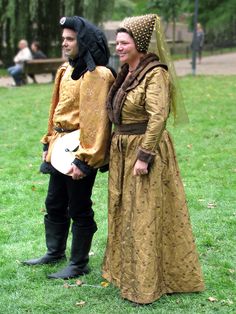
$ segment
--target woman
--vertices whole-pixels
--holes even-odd
[[[196,41],[196,50],[198,51],[198,55],[199,63],[201,63],[202,57],[202,51],[204,43],[204,32],[201,24],[199,23],[197,23]]]
[[[159,61],[155,53],[147,53],[154,27],[157,31],[159,54],[164,56],[165,46],[160,29],[160,21],[157,15],[151,14],[143,16],[125,19],[117,32],[116,43],[116,50],[123,65],[117,78],[109,93],[108,102],[108,110],[109,116],[115,127],[111,145],[109,184],[109,195],[108,238],[103,267],[103,277],[114,284],[120,289],[122,297],[136,303],[143,304],[152,303],[166,293],[202,291],[204,287],[200,268],[191,229],[183,186],[181,180],[172,141],[168,132],[165,127],[170,112],[176,113],[176,93],[173,68],[167,66]]]

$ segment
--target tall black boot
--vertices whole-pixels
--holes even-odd
[[[46,239],[47,253],[43,256],[39,258],[35,259],[25,260],[27,261],[21,262],[25,265],[31,266],[34,265],[38,265],[54,263],[58,262],[64,259],[66,259],[65,252],[68,235],[70,224],[70,220],[66,221],[67,222],[59,223],[53,222],[48,219],[47,215],[46,214],[44,218],[45,228],[45,235]]]
[[[73,222],[72,229],[72,240],[71,255],[70,262],[68,266],[62,270],[52,274],[46,276],[51,279],[65,279],[74,278],[86,274],[90,271],[88,266],[89,258],[89,252],[91,247],[93,235],[97,229],[96,224],[90,227],[82,228],[75,222]]]

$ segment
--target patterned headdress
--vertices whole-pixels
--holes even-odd
[[[138,51],[141,52],[147,52],[150,43],[154,28],[157,17],[157,15],[153,14],[148,14],[146,15],[134,17],[129,17],[124,19],[120,26],[121,28],[125,28],[133,37]]]

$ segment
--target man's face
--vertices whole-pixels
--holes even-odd
[[[19,40],[18,47],[20,50],[25,48],[26,46],[27,48],[27,45],[25,41],[26,40],[21,40],[20,42]]]
[[[78,49],[77,38],[77,34],[74,30],[66,28],[64,28],[62,34],[62,45],[65,56],[71,59],[75,59],[78,55],[79,50]]]

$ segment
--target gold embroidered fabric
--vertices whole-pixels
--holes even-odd
[[[64,133],[58,133],[52,128],[57,127],[70,130],[80,129],[80,147],[76,153],[76,157],[90,166],[97,168],[107,163],[110,140],[111,128],[105,106],[107,94],[114,80],[113,76],[108,68],[101,66],[97,66],[95,70],[91,72],[87,72],[78,80],[72,80],[71,75],[73,68],[67,63],[59,69],[56,77],[49,117],[48,128],[47,134],[42,138],[41,142],[49,145],[47,160],[50,163],[51,153],[55,139],[60,136],[64,135]]]
[[[165,126],[169,111],[169,95],[168,91],[169,79],[168,73],[162,68],[158,67],[150,71],[139,85],[128,91],[122,110],[122,124],[138,123],[148,119],[148,127],[146,133],[141,135],[122,135],[118,134],[113,136],[110,155],[108,233],[108,238],[103,267],[103,277],[118,287],[123,298],[139,303],[150,303],[160,298],[164,293],[187,292],[203,291],[204,285],[201,270],[192,232],[186,200],[173,145],[171,138]],[[150,166],[148,175],[138,176],[133,176],[133,170],[137,157],[137,152],[140,147],[146,151],[155,154],[154,161]]]
[[[147,129],[142,141],[142,148],[152,153],[156,153],[158,148],[158,144],[162,134],[167,119],[169,114],[169,104],[168,106],[169,98],[169,76],[167,71],[160,67],[156,67],[155,69],[147,73],[145,77],[137,87],[127,94],[126,100],[123,106],[121,116],[122,124],[140,123],[144,121],[148,121]]]

